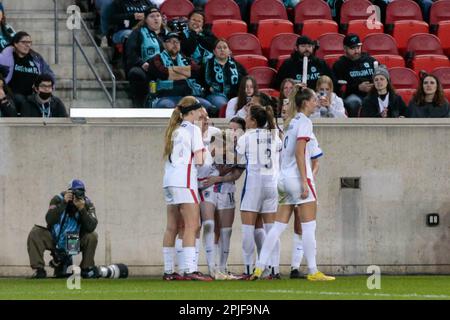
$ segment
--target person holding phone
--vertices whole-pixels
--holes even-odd
[[[333,90],[334,89],[333,82],[331,78],[327,76],[321,76],[317,82],[316,87],[316,92],[319,100],[318,102],[318,106],[314,113],[309,117],[314,118],[347,118],[346,112],[344,106],[343,100],[334,93]]]

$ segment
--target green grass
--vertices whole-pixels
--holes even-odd
[[[0,300],[9,299],[127,299],[174,300],[181,299],[198,300],[297,300],[315,299],[319,300],[332,299],[359,299],[368,300],[382,299],[386,300],[397,299],[443,299],[450,300],[450,276],[381,276],[381,289],[369,290],[366,285],[367,277],[363,276],[341,276],[332,282],[310,282],[304,279],[296,280],[287,279],[283,280],[241,281],[223,281],[205,282],[179,281],[165,282],[161,280],[146,278],[81,280],[81,290],[69,290],[66,286],[66,280],[56,279],[35,280],[6,278],[0,279]]]

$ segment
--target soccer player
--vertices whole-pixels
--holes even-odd
[[[295,205],[299,207],[301,224],[303,233],[303,247],[308,266],[308,274],[307,279],[311,281],[328,281],[336,279],[325,275],[317,269],[316,260],[316,241],[315,237],[316,221],[316,195],[313,176],[311,168],[309,150],[307,146],[313,135],[312,121],[307,117],[317,108],[318,100],[314,91],[304,87],[295,94],[295,109],[290,111],[285,126],[285,133],[281,158],[281,169],[278,183],[279,199],[279,205],[274,226],[267,235],[259,258],[251,278],[253,280],[260,278],[268,263],[277,241],[286,228]]]
[[[196,235],[199,229],[199,222],[200,218],[197,179],[197,166],[202,165],[204,161],[204,147],[201,130],[193,123],[199,120],[202,106],[196,98],[191,96],[186,96],[180,100],[173,112],[165,133],[165,147],[163,155],[165,161],[165,172],[163,180],[163,186],[164,194],[167,205],[167,225],[163,240],[164,280],[193,280],[208,281],[213,279],[198,272],[195,260],[195,243]],[[180,215],[184,225],[183,240],[183,254],[186,270],[183,278],[174,272],[175,239],[178,231],[178,222]]]

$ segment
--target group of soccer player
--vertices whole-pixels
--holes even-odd
[[[308,267],[306,278],[311,281],[327,281],[336,279],[319,272],[316,263],[316,240],[315,236],[317,203],[314,175],[317,171],[317,158],[322,155],[309,118],[318,105],[318,99],[314,91],[307,88],[297,87],[282,109],[283,131],[276,125],[273,111],[270,106],[250,105],[245,119],[233,118],[227,130],[222,131],[210,125],[207,112],[195,97],[187,96],[180,100],[172,115],[165,133],[165,171],[163,184],[164,194],[167,205],[167,225],[163,240],[164,280],[197,280],[204,281],[219,280],[280,278],[280,238],[294,212],[295,218],[294,244],[291,267],[291,278],[300,277],[299,267],[304,254]],[[242,250],[244,273],[238,277],[228,272],[227,266],[235,207],[235,182],[245,170],[245,180],[241,195],[240,209],[242,226]],[[201,228],[209,275],[198,272],[198,262]],[[255,263],[255,248],[259,256]],[[177,264],[179,274],[174,270]]]

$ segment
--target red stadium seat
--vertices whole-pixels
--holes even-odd
[[[416,89],[419,84],[419,79],[416,73],[412,70],[408,68],[396,67],[392,68],[389,68],[389,72],[391,80],[391,82],[395,89]]]
[[[227,41],[231,50],[234,55],[251,54],[262,55],[261,46],[259,40],[255,35],[248,33],[236,33],[228,37]]]
[[[264,93],[272,97],[279,98],[280,92],[276,90],[271,88],[261,88],[263,89],[259,89],[259,93],[260,92]]]
[[[300,30],[305,20],[319,19],[332,20],[331,12],[330,8],[326,2],[321,0],[302,0],[295,6],[294,13],[294,23],[296,30]]]
[[[439,24],[438,28],[437,35],[441,42],[441,45],[443,49],[445,54],[450,57],[450,21],[440,21]]]
[[[223,105],[222,106],[219,110],[219,114],[218,117],[221,118],[225,118],[226,114],[227,104]]]
[[[315,54],[317,57],[322,58],[326,55],[333,54],[344,54],[343,41],[344,35],[337,33],[328,33],[324,34],[317,38],[317,40],[320,46],[319,47]]]
[[[364,39],[362,47],[362,51],[367,52],[372,55],[385,54],[389,54],[398,55],[399,53],[397,48],[397,44],[395,40],[392,36],[382,33],[377,34],[373,34],[367,35]]]
[[[258,88],[270,88],[272,87],[273,81],[277,73],[278,72],[274,69],[269,67],[255,67],[248,70],[248,74],[253,77],[254,77],[258,85]]]
[[[162,14],[166,16],[168,21],[174,19],[172,18],[181,17],[187,17],[194,10],[194,6],[191,1],[185,0],[165,0],[161,5],[160,10]]]
[[[215,36],[219,38],[223,38],[227,39],[228,37],[234,33],[246,33],[247,31],[247,25],[244,21],[240,20],[226,19],[222,19],[220,20],[214,20],[212,24],[212,30],[211,30]]]
[[[256,0],[251,4],[250,17],[250,24],[259,24],[260,20],[273,19],[277,19],[288,20],[286,9],[282,2],[278,0]]]
[[[397,91],[396,89],[396,93],[401,96],[406,105],[408,106],[408,105],[416,91],[416,89],[398,89]]]
[[[366,36],[372,34],[376,34],[383,33],[384,29],[383,25],[381,22],[377,21],[371,23],[370,24],[368,20],[353,20],[348,23],[347,33],[354,33],[358,35],[363,42]]]
[[[440,21],[450,21],[450,0],[440,0],[433,3],[430,10],[430,25],[432,26],[436,26],[438,25]]]
[[[347,24],[352,20],[359,19],[367,20],[368,18],[372,16],[373,12],[371,9],[373,6],[371,2],[367,0],[346,0],[342,5],[340,15],[340,22],[342,25]]]
[[[399,21],[394,24],[393,34],[392,34],[397,43],[400,54],[404,55],[408,40],[412,35],[419,33],[427,33],[429,28],[428,23],[421,21]]]
[[[286,59],[287,61],[288,57],[289,59],[291,55],[282,55],[278,57],[277,65],[276,66],[276,70],[280,70],[279,69]]]
[[[207,24],[212,24],[213,20],[226,19],[242,20],[239,7],[235,1],[231,0],[210,0],[206,2],[204,9]]]
[[[440,67],[433,70],[432,73],[434,75],[439,79],[444,89],[450,89],[450,67]]]
[[[423,19],[422,12],[419,5],[415,2],[411,0],[396,0],[391,2],[387,5],[386,12],[386,16],[385,25],[393,24],[397,21],[406,20],[417,20],[422,21]]]
[[[412,36],[408,40],[406,48],[406,52],[410,52],[416,56],[419,55],[427,55],[431,54],[436,55],[443,55],[443,52],[439,38],[434,35],[427,33],[420,33]]]
[[[267,67],[268,65],[268,59],[265,57],[261,55],[247,54],[243,54],[245,55],[238,55],[234,56],[234,59],[244,66],[246,70],[249,70],[255,67],[264,66],[262,67]]]
[[[435,69],[439,67],[450,67],[450,62],[449,60],[446,56],[442,55],[438,55],[431,54],[427,55],[420,55],[415,57],[412,62],[413,69],[418,75],[421,70],[425,70],[428,73],[430,73]]]
[[[299,36],[293,33],[282,33],[277,35],[273,38],[270,46],[269,55],[269,61],[272,66],[275,66],[278,60],[279,56],[285,55],[289,55],[295,49],[296,41]]]
[[[325,55],[323,58],[329,67],[332,68],[334,64],[342,55],[340,54],[333,54],[329,55]]]
[[[257,36],[260,41],[262,50],[264,55],[268,56],[271,42],[274,37],[278,34],[283,33],[293,33],[293,23],[287,20],[275,19],[269,19],[265,20],[260,20],[257,31]]]
[[[373,55],[374,58],[381,64],[383,64],[387,66],[387,68],[400,67],[405,67],[405,61],[402,56],[398,55],[391,55],[387,54],[385,55]]]
[[[306,35],[312,39],[316,39],[322,35],[326,33],[337,33],[338,31],[338,25],[335,21],[331,20],[315,19],[311,20],[308,20],[304,21],[302,31],[302,35]]]

